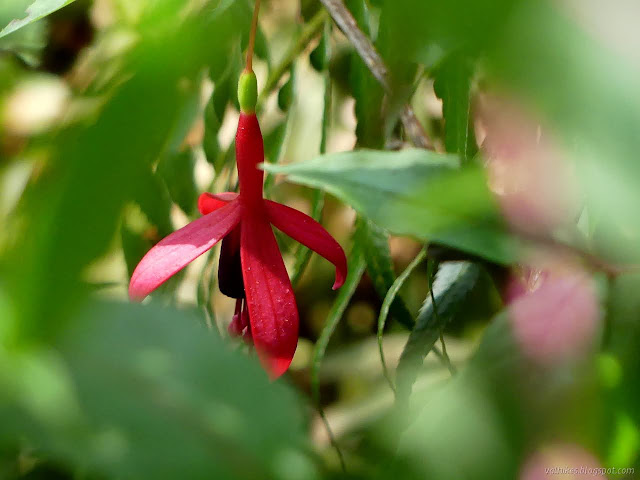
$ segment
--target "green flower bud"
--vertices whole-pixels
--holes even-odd
[[[254,113],[256,108],[258,94],[257,89],[257,79],[253,71],[249,72],[243,71],[240,77],[238,85],[238,99],[242,113]]]

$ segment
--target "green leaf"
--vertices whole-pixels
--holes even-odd
[[[135,200],[147,218],[150,224],[157,228],[159,237],[165,237],[174,231],[171,215],[172,200],[165,184],[158,174],[158,172],[153,173],[149,170],[145,174],[141,174],[139,178],[139,187],[135,193]]]
[[[337,296],[327,317],[326,323],[317,341],[315,346],[311,371],[311,385],[313,398],[316,404],[320,406],[320,370],[322,361],[324,358],[328,344],[352,297],[365,271],[366,263],[363,254],[359,245],[355,244],[349,256],[347,277]]]
[[[465,298],[476,284],[480,271],[479,265],[469,262],[449,262],[443,264],[437,273],[432,292],[435,299],[435,307],[432,298],[432,294],[428,295],[417,319],[415,327],[411,333],[402,353],[397,369],[397,398],[401,401],[408,398],[417,375],[417,371],[426,356],[430,352],[445,326],[455,315],[460,308]]]
[[[289,78],[285,84],[281,87],[278,93],[278,106],[282,112],[287,112],[291,106],[295,97],[295,86],[296,82],[295,67],[291,66]]]
[[[24,18],[15,18],[0,31],[0,38],[8,35],[31,23],[36,21],[48,15],[73,2],[75,0],[36,0],[27,7]]]
[[[395,274],[389,246],[389,234],[369,220],[358,218],[356,225],[356,240],[362,248],[367,265],[367,272],[380,299],[384,299],[395,281]],[[400,297],[396,297],[391,305],[391,315],[406,328],[410,330],[414,327],[413,317]]]
[[[306,444],[301,403],[285,382],[271,383],[257,361],[229,348],[203,326],[197,316],[187,312],[151,306],[94,303],[88,305],[53,344],[42,350],[2,359],[0,370],[0,420],[3,426],[0,439],[25,438],[42,454],[61,462],[67,462],[101,478],[139,478],[176,479],[188,472],[189,478],[253,479],[258,478],[290,479],[294,471],[297,478],[316,478],[315,466],[299,446]]]
[[[384,0],[382,9],[383,15],[381,19],[381,34],[385,36],[386,49],[382,52],[386,59],[393,55],[389,66],[394,73],[400,67],[406,67],[411,62],[420,61],[428,66],[433,64],[434,46],[445,51],[451,51],[462,48],[473,52],[482,50],[495,41],[518,0],[452,0],[444,2],[437,0]]]
[[[121,227],[121,237],[122,247],[129,278],[131,276],[137,265],[142,258],[149,250],[153,246],[152,242],[147,239],[142,235],[130,228],[124,221]]]
[[[207,253],[206,262],[200,273],[198,280],[197,297],[197,304],[204,312],[207,327],[215,333],[219,333],[216,320],[216,316],[212,301],[213,294],[217,279],[217,272],[214,267],[215,265],[217,245]]]
[[[191,215],[194,211],[197,200],[197,189],[194,176],[195,160],[194,152],[189,148],[180,153],[167,155],[161,159],[158,165],[158,173],[164,180],[172,199],[187,215]]]
[[[375,79],[366,65],[356,52],[351,53],[349,81],[352,93],[355,100],[356,134],[358,146],[366,148],[383,148],[385,143],[384,124],[382,117],[382,107],[384,95],[384,91],[379,82]],[[349,0],[346,4],[352,13],[358,25],[365,35],[370,35],[370,25],[368,8],[364,0]]]
[[[220,171],[222,167],[220,160],[222,156],[218,136],[221,125],[221,120],[216,112],[215,103],[215,97],[212,95],[205,108],[204,113],[204,134],[202,142],[202,145],[207,161],[214,166],[216,173]]]
[[[396,410],[397,415],[390,418],[380,439],[388,444],[388,448],[412,470],[402,478],[426,478],[443,480],[457,478],[471,478],[481,480],[516,478],[520,475],[522,466],[521,458],[529,452],[528,445],[523,439],[530,438],[532,429],[537,432],[539,427],[550,414],[558,411],[558,402],[549,401],[549,388],[532,387],[537,384],[526,374],[532,371],[525,368],[511,335],[511,328],[506,315],[498,315],[487,328],[477,351],[459,374],[447,381],[415,392],[410,405]],[[530,407],[532,400],[551,407],[541,415],[536,415]],[[398,478],[396,464],[385,478]],[[556,385],[559,390],[566,392],[566,375],[563,387]],[[548,402],[537,396],[535,390],[539,391]],[[578,418],[584,423],[584,418],[581,414]]]
[[[358,151],[325,155],[311,161],[287,165],[264,165],[267,171],[287,174],[290,181],[326,190],[354,208],[359,212],[393,234],[412,235],[424,240],[434,241],[501,263],[510,263],[517,260],[522,245],[504,226],[492,195],[489,191],[483,171],[475,167],[460,168],[456,157],[423,150],[408,149],[400,152]]]
[[[411,274],[427,256],[427,251],[423,248],[410,264],[394,282],[392,286],[388,291],[385,297],[379,314],[377,327],[377,337],[379,353],[384,375],[392,390],[396,390],[390,375],[386,364],[383,346],[383,334],[390,308],[394,301],[398,293],[408,278]]]
[[[470,60],[463,54],[454,54],[445,60],[439,67],[435,73],[434,88],[436,95],[443,101],[443,115],[445,123],[445,145],[447,152],[459,154],[463,162],[467,162],[476,153],[468,149],[472,135],[470,128],[470,105],[471,99],[470,95],[471,81],[473,70]]]
[[[310,62],[312,66],[316,71],[321,72],[328,68],[331,58],[331,38],[332,24],[330,20],[326,20],[324,26],[323,33],[317,46],[310,54]]]
[[[0,53],[5,52],[10,52],[17,56],[20,60],[30,67],[34,68],[40,65],[42,51],[46,45],[46,26],[42,23],[34,23],[9,36],[0,38]]]

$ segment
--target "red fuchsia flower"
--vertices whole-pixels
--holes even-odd
[[[272,225],[333,263],[336,267],[335,290],[344,283],[347,272],[347,262],[343,249],[320,224],[310,217],[296,210],[263,197],[263,171],[256,167],[264,160],[263,140],[255,111],[257,88],[255,74],[244,71],[239,86],[241,110],[236,138],[236,154],[239,182],[239,193],[203,194],[199,197],[198,207],[203,216],[163,239],[148,252],[135,269],[129,285],[129,294],[132,299],[141,300],[176,273],[222,240],[219,269],[219,286],[222,293],[236,299],[236,311],[229,328],[230,334],[243,337],[253,343],[263,365],[272,378],[277,378],[288,369],[297,346],[299,317],[292,286],[272,229]]]

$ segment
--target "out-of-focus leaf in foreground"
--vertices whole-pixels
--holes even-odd
[[[0,38],[5,36],[50,14],[71,3],[76,0],[34,0],[28,7],[21,18],[16,18],[9,22],[0,32]]]
[[[552,136],[569,148],[585,193],[585,201],[597,251],[619,261],[638,260],[637,245],[640,238],[640,228],[636,208],[640,201],[635,179],[640,178],[640,164],[636,161],[640,143],[637,127],[640,123],[640,100],[636,92],[640,77],[640,69],[637,54],[638,30],[633,22],[636,6],[617,4],[612,8],[605,8],[601,2],[562,3],[534,0],[455,0],[444,2],[437,0],[385,0],[384,4],[393,15],[385,20],[403,35],[395,35],[395,51],[403,51],[402,58],[431,67],[433,46],[439,46],[447,52],[461,48],[481,56],[489,84],[516,95],[523,104],[542,119],[543,135]]]
[[[283,384],[270,382],[258,364],[240,353],[232,351],[188,313],[148,306],[94,303],[86,307],[49,349],[2,357],[0,369],[0,440],[20,434],[41,455],[62,461],[70,461],[90,472],[100,473],[112,478],[168,479],[183,478],[291,478],[291,467],[300,478],[315,478],[314,466],[300,449],[304,443],[301,408],[294,394]]]
[[[176,14],[183,6],[183,1],[163,0],[150,5],[145,11],[144,27],[136,47],[126,59],[124,71],[130,72],[129,78],[114,89],[95,121],[85,128],[77,127],[59,134],[45,169],[24,199],[25,227],[18,235],[6,259],[11,278],[9,283],[25,336],[44,336],[58,328],[67,310],[83,296],[81,273],[88,264],[106,250],[112,240],[123,204],[141,196],[138,191],[144,183],[139,180],[147,176],[149,167],[164,151],[182,118],[185,106],[192,100],[191,92],[183,88],[186,83],[193,82],[210,57],[210,45],[225,49],[234,38],[236,25],[230,20],[236,2],[224,2],[217,7],[207,6],[206,14],[187,16],[183,22],[176,22]]]
[[[415,236],[422,239],[439,242],[500,263],[510,263],[518,257],[519,243],[505,228],[487,186],[483,172],[476,168],[460,169],[457,157],[427,151],[410,149],[398,152],[386,152],[367,150],[325,155],[311,161],[284,166],[264,165],[267,171],[287,174],[290,181],[326,190],[351,206],[366,217],[395,234]]]
[[[462,54],[453,54],[444,60],[442,64],[435,73],[434,88],[436,95],[443,101],[443,115],[445,122],[445,144],[447,152],[459,154],[463,163],[474,155],[475,143],[470,125],[471,83],[471,78],[473,74],[473,65],[469,58]]]
[[[501,40],[489,54],[492,75],[496,81],[517,92],[524,102],[535,109],[571,149],[586,193],[586,202],[595,232],[595,244],[610,256],[620,260],[639,259],[637,247],[640,236],[640,226],[636,207],[640,202],[637,180],[640,176],[640,164],[636,161],[640,143],[637,127],[640,123],[640,99],[636,93],[640,74],[636,45],[640,35],[625,7],[603,8],[596,2],[588,2],[582,7],[570,6],[562,7],[554,2],[526,1],[515,11]],[[624,42],[616,40],[618,30],[629,37]],[[606,29],[592,30],[591,24],[609,25]]]

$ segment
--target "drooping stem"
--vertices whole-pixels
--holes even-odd
[[[256,35],[257,31],[258,17],[260,5],[261,0],[255,0],[254,10],[253,15],[248,46],[246,64],[246,71],[251,73],[252,69],[252,62]]]

